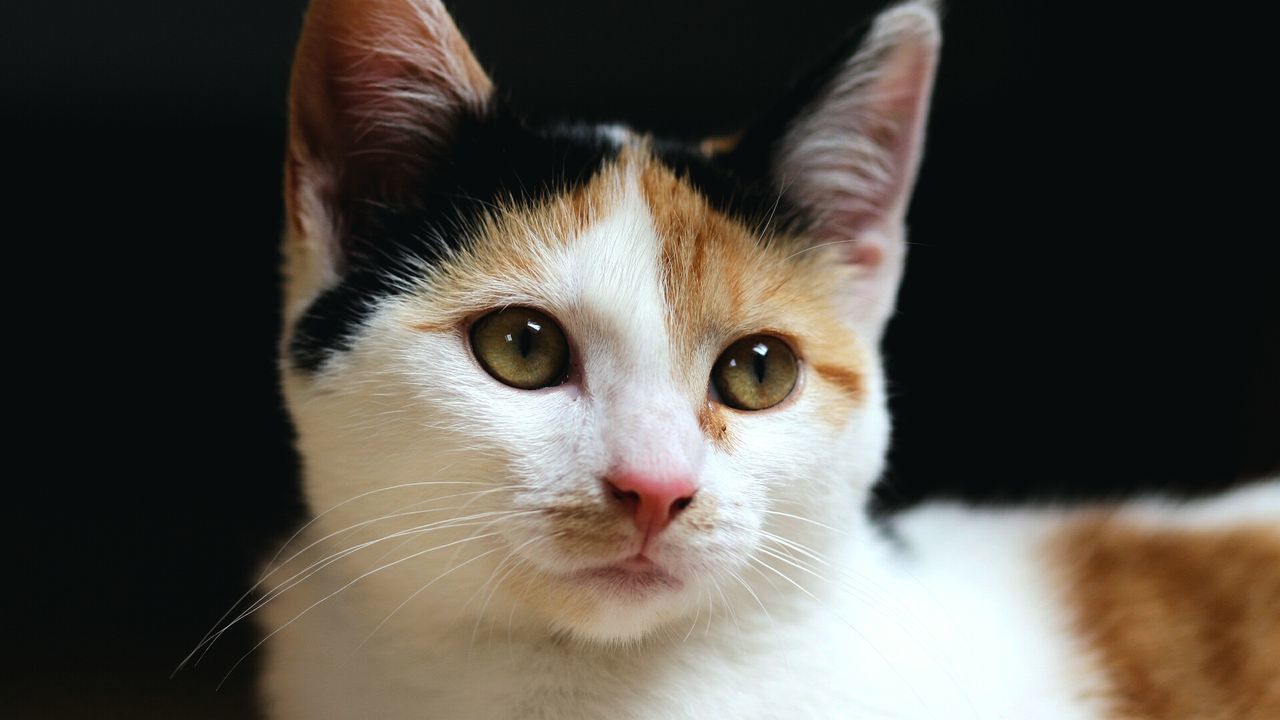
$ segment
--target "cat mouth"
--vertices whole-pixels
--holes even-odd
[[[682,581],[642,554],[604,565],[585,569],[571,574],[568,578],[575,583],[608,593],[632,596],[679,590],[683,585]]]

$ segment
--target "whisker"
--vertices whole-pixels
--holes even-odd
[[[512,550],[495,568],[489,579],[483,584],[478,592],[482,592],[492,583],[492,588],[479,609],[470,641],[471,647],[474,647],[476,636],[488,604],[506,579],[519,566],[523,560],[517,557],[519,550],[542,537],[535,537]],[[494,578],[504,563],[516,556],[516,560],[495,583]],[[470,597],[463,606],[464,608],[472,602]]]
[[[171,679],[182,669],[217,630],[232,612],[247,598],[275,571],[274,566],[279,557],[290,544],[309,527],[324,516],[350,503],[375,494],[403,488],[453,484],[489,485],[489,483],[465,481],[426,481],[402,484],[380,488],[357,495],[344,501],[313,517],[297,529],[280,547],[267,562],[262,576],[219,617],[191,652],[186,655],[173,670],[170,676]]]
[[[681,641],[682,644],[686,642],[696,627],[700,618],[701,608],[700,602],[701,598],[701,589],[699,589],[699,598],[695,601],[697,604],[697,611],[693,620],[688,630],[685,634]]]
[[[795,568],[825,582],[831,582],[829,579],[813,570],[798,563],[784,556],[765,547],[761,546],[758,550]]]
[[[272,566],[284,550],[307,528],[332,512],[351,503],[370,496],[399,489],[418,487],[442,485],[481,485],[488,486],[492,483],[473,481],[425,481],[421,482],[406,483],[378,488],[359,494],[341,502],[320,513],[299,527],[282,545],[267,563],[268,567]]]
[[[361,642],[356,649],[358,650],[364,647],[366,643],[404,607],[416,597],[440,580],[457,570],[500,549],[494,548],[470,559],[459,565],[454,565],[421,587],[403,601],[386,616],[374,628]]]
[[[747,653],[746,647],[743,639],[744,635],[735,610],[722,589],[716,577],[712,576],[711,579],[713,587],[719,595],[730,618],[737,632],[737,638],[740,648],[744,655]]]
[[[487,490],[456,494],[447,497],[458,497],[471,495],[472,497],[461,505],[450,508],[436,509],[434,508],[430,510],[442,512],[450,510],[461,511],[468,507],[482,496],[500,490],[516,486],[512,485]],[[384,559],[398,550],[414,538],[409,537],[384,553],[371,563],[371,565],[380,562]],[[412,503],[402,507],[398,510],[404,510],[416,504],[420,503]],[[454,519],[458,518],[455,514]]]
[[[402,506],[392,513],[358,522],[331,533],[312,542],[289,557],[263,577],[263,581],[280,570],[312,548],[339,535],[379,522],[400,518],[433,513],[440,513],[465,509],[480,496],[503,488],[456,494],[407,504]],[[471,500],[461,505],[441,508],[429,508],[417,510],[406,509],[427,502],[434,502],[457,497],[463,497],[473,495]],[[457,519],[456,516],[441,522]]]
[[[460,517],[456,517],[403,529],[387,535],[363,542],[335,553],[313,562],[281,582],[281,586],[273,589],[257,601],[245,613],[252,612],[254,606],[259,606],[272,597],[277,596],[297,584],[296,579],[303,575],[302,581],[333,563],[365,548],[404,536],[414,537],[428,531],[473,526],[480,523],[469,523],[469,521],[478,520],[496,515],[500,518],[521,514],[514,511],[491,511]]]
[[[776,624],[770,614],[761,600],[743,577],[733,570],[728,570],[728,574],[742,585],[753,598],[764,614],[769,621],[772,627],[776,628]]]
[[[466,517],[450,519],[403,530],[346,548],[314,562],[283,581],[281,585],[266,593],[238,615],[204,640],[188,655],[188,659],[199,652],[201,660],[215,642],[232,627],[284,593],[333,564],[361,550],[383,542],[407,535],[411,538],[436,530],[453,529],[461,527],[487,526],[493,522],[468,522],[466,521],[497,515],[495,521],[522,514],[528,514],[536,511],[503,511],[494,513],[482,513]]]
[[[495,592],[515,571],[524,571],[532,565],[528,559],[518,557],[504,576],[500,578],[495,586]],[[495,627],[495,623],[491,621],[489,625],[489,631],[487,641],[491,648],[493,643],[493,632]],[[510,641],[510,624],[508,627],[508,644]],[[513,615],[509,612],[509,622],[513,619]],[[513,602],[512,607],[512,613],[517,606]],[[481,608],[481,615],[483,615],[484,608]]]
[[[757,531],[764,537],[794,550],[827,567],[838,569],[825,559],[815,550],[801,543],[783,537],[771,532],[762,529]]]
[[[851,240],[838,240],[809,246],[795,252],[785,258],[785,261],[804,253],[835,245],[850,244],[854,244],[855,241]]]
[[[260,640],[247,652],[238,659],[219,684],[219,689],[239,665],[268,640],[291,625],[311,610],[364,579],[376,573],[420,556],[442,549],[464,543],[501,535],[500,531],[487,534],[472,536],[414,553],[405,557],[374,569],[360,575],[308,606],[288,621],[268,634]],[[489,552],[495,552],[500,548],[495,548]]]
[[[750,555],[750,559],[776,574],[801,592],[815,601],[819,607],[826,608],[834,618],[846,626],[874,652],[880,659],[911,692],[918,703],[928,713],[929,709],[914,684],[910,683],[897,666],[892,662],[884,654],[865,634],[846,619],[831,610],[812,593],[786,574],[754,555]]]
[[[766,514],[782,516],[812,524],[842,535],[846,534],[846,531],[802,516],[769,509],[764,509],[760,511]]]
[[[793,565],[866,603],[869,609],[884,616],[910,640],[923,647],[942,647],[926,625],[922,626],[925,638],[917,634],[922,628],[907,625],[902,616],[902,605],[895,601],[895,596],[881,587],[873,578],[849,568],[837,566],[827,560],[817,551],[803,544],[762,529],[756,529],[758,533],[770,541],[783,545],[785,558],[776,553],[766,552],[771,556]],[[972,714],[976,717],[972,701],[965,687],[955,677],[947,663],[943,662],[939,668],[961,692]],[[827,578],[807,561],[789,554],[791,550],[801,553],[822,566],[836,573],[836,578]]]
[[[200,652],[194,664],[198,665],[221,637],[233,627],[285,593],[331,565],[354,554],[360,550],[395,536],[388,536],[388,538],[380,538],[335,553],[315,563],[294,575],[279,587],[257,599],[238,615],[214,633],[191,653]],[[448,528],[476,526],[484,523],[465,523],[460,525],[452,525]],[[423,534],[431,529],[415,531]]]

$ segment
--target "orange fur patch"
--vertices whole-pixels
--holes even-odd
[[[536,206],[508,201],[500,202],[470,228],[476,240],[462,253],[443,262],[435,272],[432,281],[435,301],[415,305],[411,329],[429,332],[449,331],[458,327],[469,314],[507,304],[511,297],[495,294],[505,286],[514,290],[542,284],[543,266],[538,262],[535,251],[566,244],[608,213],[621,196],[623,188],[622,169],[615,165],[606,168],[584,186],[559,194]],[[506,283],[493,283],[492,278],[503,278]]]
[[[723,408],[719,407],[708,400],[701,405],[698,414],[699,425],[705,435],[718,445],[722,447],[727,447],[732,443],[728,430],[729,426]]]
[[[1271,720],[1280,717],[1280,529],[1256,527],[1219,531],[1149,529],[1108,518],[1094,518],[1069,527],[1053,539],[1053,551],[1062,570],[1077,629],[1096,655],[1107,681],[1112,717],[1129,720]]]
[[[839,425],[863,398],[863,370],[866,356],[854,334],[844,326],[831,300],[836,297],[843,264],[829,252],[798,252],[804,245],[795,239],[774,237],[748,227],[713,209],[693,187],[662,164],[636,152],[632,157],[660,239],[664,290],[670,309],[669,329],[680,375],[686,379],[691,400],[705,398],[708,372],[718,353],[737,338],[754,333],[778,334],[793,344],[823,382],[813,384],[805,391],[823,393],[824,419]],[[699,421],[707,436],[723,448],[730,446],[732,419],[715,408],[700,410]]]
[[[543,512],[549,519],[554,530],[553,537],[555,544],[566,554],[572,556],[597,556],[611,552],[624,543],[632,536],[631,521],[622,513],[604,501],[589,501],[572,504],[564,504],[546,508]]]
[[[714,495],[707,493],[702,493],[673,521],[687,527],[699,533],[709,533],[716,529],[718,513],[718,505]]]
[[[827,364],[814,364],[814,371],[820,376],[849,395],[853,399],[861,401],[865,391],[863,375],[857,370],[853,368],[839,365]]]
[[[740,132],[729,135],[717,136],[705,139],[699,145],[699,151],[704,155],[709,157],[726,153],[731,151],[735,148],[742,138],[745,133]]]

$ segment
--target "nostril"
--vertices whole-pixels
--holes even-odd
[[[606,489],[612,497],[620,502],[629,510],[634,512],[640,503],[641,499],[639,493],[633,490],[623,490],[610,481],[606,480],[604,482]]]
[[[670,515],[673,516],[689,507],[693,501],[694,497],[690,496],[679,498],[673,501],[670,507]]]

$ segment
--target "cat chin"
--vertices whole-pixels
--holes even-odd
[[[565,575],[526,578],[511,589],[527,609],[547,620],[558,634],[583,642],[610,645],[635,643],[677,620],[693,613],[693,600],[698,596],[685,581],[665,573],[649,575],[621,572],[607,567]]]
[[[669,597],[641,603],[630,603],[613,599],[606,599],[598,605],[596,611],[586,616],[552,618],[552,626],[560,633],[577,641],[591,644],[608,646],[633,645],[643,641],[662,629],[670,627],[678,620],[692,615],[694,611],[683,599]]]

